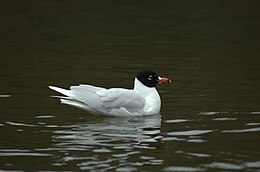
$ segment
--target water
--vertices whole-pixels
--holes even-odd
[[[81,170],[98,171],[260,171],[260,133],[260,107],[260,78],[259,9],[260,3],[256,1],[158,1],[111,1],[79,1],[75,2],[65,1],[28,1],[24,2],[12,1],[3,1],[0,7],[1,15],[0,38],[1,60],[0,77],[1,81],[0,90],[0,170],[33,171],[77,171]],[[49,97],[56,94],[47,88],[49,84],[64,87],[81,83],[87,83],[107,87],[132,87],[133,76],[142,68],[154,69],[160,75],[173,79],[173,84],[161,85],[157,87],[162,99],[162,115],[139,118],[113,118],[95,117],[81,110],[59,104],[58,100]]]

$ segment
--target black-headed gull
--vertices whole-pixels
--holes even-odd
[[[78,86],[71,86],[69,90],[53,86],[49,86],[49,88],[62,94],[67,97],[57,96],[56,97],[60,98],[61,103],[70,105],[87,111],[93,114],[99,114],[109,116],[118,116],[122,117],[131,116],[143,116],[159,114],[161,107],[161,100],[159,95],[155,87],[159,83],[169,83],[172,81],[167,78],[162,78],[158,76],[155,72],[147,70],[143,70],[135,77],[133,89],[113,88],[108,89],[94,86],[90,85],[81,84]]]

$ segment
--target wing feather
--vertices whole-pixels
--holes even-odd
[[[71,86],[69,91],[58,87],[50,86],[51,89],[56,91],[68,97],[58,96],[56,97],[61,99],[62,103],[77,107],[94,113],[100,113],[114,115],[114,113],[119,115],[128,114],[142,113],[145,105],[145,99],[139,96],[134,90],[130,90],[121,88],[116,88],[106,89],[104,88],[80,84],[82,85],[76,86]]]
[[[129,90],[123,89],[116,88],[112,89],[109,89],[105,91],[101,91],[96,93],[100,96],[100,99],[102,103],[105,108],[116,108],[118,109],[123,108],[130,112],[138,112],[142,110],[145,105],[145,99],[136,94],[133,90]]]

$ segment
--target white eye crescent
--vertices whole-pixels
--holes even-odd
[[[148,80],[152,80],[153,76],[151,75],[149,75]]]

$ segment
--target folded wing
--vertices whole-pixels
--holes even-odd
[[[105,109],[124,109],[131,113],[140,113],[143,109],[145,105],[145,99],[136,94],[136,92],[132,90],[123,89],[117,88],[111,88],[113,89],[103,90],[96,93],[100,96],[100,101],[101,101]]]
[[[59,97],[62,103],[77,107],[88,111],[94,114],[98,114],[100,113],[105,115],[118,116],[123,115],[121,116],[128,115],[132,115],[141,113],[145,105],[145,99],[137,95],[135,91],[131,90],[124,89],[118,88],[107,89],[99,87],[88,85],[82,85],[77,86],[71,86],[69,90],[63,89],[58,87],[50,86],[49,88],[62,94],[68,97]]]

